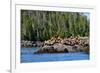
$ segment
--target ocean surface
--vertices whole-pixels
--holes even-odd
[[[36,62],[46,62],[59,61],[68,61],[81,60],[89,60],[89,55],[82,52],[72,53],[59,53],[45,54],[34,54],[34,52],[39,48],[33,47],[35,48],[21,48],[21,63],[25,63]]]

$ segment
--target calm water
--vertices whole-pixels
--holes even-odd
[[[39,48],[34,47],[36,48],[22,48],[21,51],[21,63],[25,63],[34,62],[43,62],[56,61],[66,61],[79,60],[89,60],[89,55],[82,52],[74,53],[62,53],[48,54],[34,54],[34,50],[35,51]]]

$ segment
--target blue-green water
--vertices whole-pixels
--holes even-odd
[[[89,60],[89,55],[82,52],[72,53],[59,53],[45,54],[34,54],[34,52],[39,48],[34,47],[36,48],[21,48],[21,63],[25,63],[36,62],[45,62],[58,61],[66,61],[79,60]]]

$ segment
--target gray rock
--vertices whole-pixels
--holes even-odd
[[[59,53],[62,52],[60,53],[64,52],[62,53],[67,52],[79,52],[81,50],[81,46],[77,45],[74,46],[66,45],[59,43],[57,43],[51,46],[46,45],[44,46],[40,49],[35,52],[36,53]]]

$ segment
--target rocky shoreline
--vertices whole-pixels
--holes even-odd
[[[57,36],[58,37],[53,37],[50,39],[43,42],[37,41],[38,42],[28,41],[22,41],[21,44],[22,47],[40,47],[40,49],[38,49],[35,53],[35,54],[48,53],[61,53],[68,52],[66,53],[71,52],[84,52],[88,54],[89,54],[89,38],[87,37],[79,37],[81,36],[66,38],[61,38]]]
[[[44,43],[39,41],[33,42],[35,41],[29,41],[25,40],[27,41],[23,40],[21,42],[21,47],[39,47],[43,46]]]

